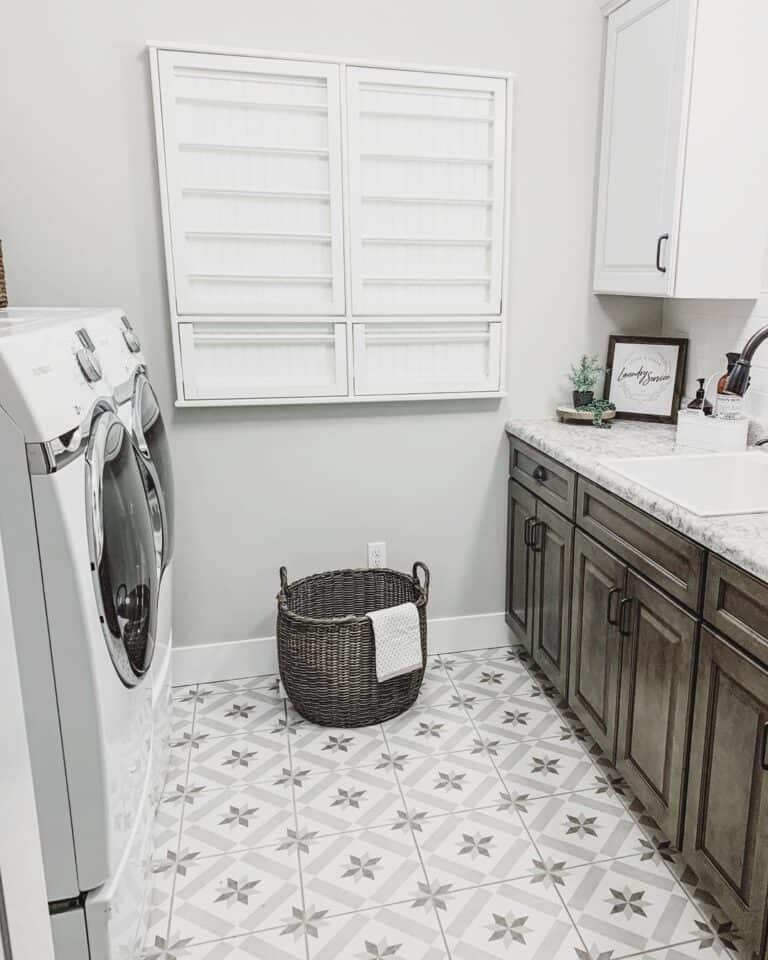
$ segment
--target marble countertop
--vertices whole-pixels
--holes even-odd
[[[634,505],[743,569],[768,582],[768,514],[746,514],[724,517],[701,517],[599,464],[598,459],[636,457],[641,456],[680,455],[675,446],[675,427],[661,424],[621,421],[615,421],[610,430],[600,430],[587,426],[560,423],[556,420],[509,420],[506,425],[507,432],[512,434]]]

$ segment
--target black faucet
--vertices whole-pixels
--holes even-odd
[[[735,362],[725,386],[725,392],[744,396],[749,385],[751,364],[752,357],[757,349],[768,337],[768,324],[751,336],[742,351],[740,356]]]

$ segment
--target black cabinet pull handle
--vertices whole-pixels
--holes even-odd
[[[622,587],[614,587],[608,592],[607,609],[607,620],[609,624],[618,626],[618,622],[617,611],[614,610],[613,600],[620,596],[622,591]]]
[[[667,273],[667,268],[661,264],[661,251],[662,243],[669,240],[669,234],[665,233],[660,236],[657,241],[656,256],[656,269],[662,273]]]
[[[630,598],[625,597],[620,601],[618,617],[619,633],[623,636],[629,636],[631,632],[631,626],[627,621],[625,614],[627,611],[631,612],[633,600]]]
[[[543,530],[546,526],[543,521],[537,520],[531,525],[531,541],[530,545],[533,551],[537,553],[541,551],[543,544],[543,537],[539,538],[538,533]]]
[[[532,475],[534,479],[540,482],[544,482],[547,478],[547,472],[543,466],[538,465],[534,470]]]
[[[768,771],[768,761],[766,758],[766,750],[768,746],[768,721],[763,726],[761,756],[761,767],[763,771]]]
[[[531,524],[535,522],[535,516],[530,516],[525,520],[524,529],[524,543],[527,547],[531,547],[532,544],[531,539]]]

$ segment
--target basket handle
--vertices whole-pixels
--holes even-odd
[[[288,583],[287,570],[285,566],[281,566],[279,570],[280,581],[281,587],[281,593],[285,593],[287,589]]]
[[[416,561],[413,566],[413,579],[422,591],[426,602],[427,598],[428,600],[430,580],[430,573],[428,568],[422,561]],[[418,572],[420,568],[422,572],[424,581],[423,586],[419,579]]]

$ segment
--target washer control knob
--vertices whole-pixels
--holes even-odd
[[[100,364],[96,356],[86,348],[82,348],[77,351],[76,356],[78,364],[86,380],[91,383],[100,380],[102,376],[102,372]]]
[[[141,345],[139,339],[132,329],[127,328],[123,330],[123,338],[130,352],[135,354],[141,350]]]

